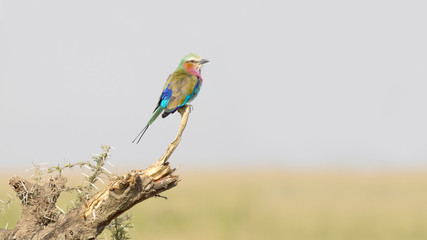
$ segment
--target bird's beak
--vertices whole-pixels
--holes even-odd
[[[209,61],[205,59],[201,59],[200,62],[200,64],[204,64],[209,62]]]

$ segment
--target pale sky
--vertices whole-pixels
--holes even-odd
[[[48,162],[53,165],[86,160],[93,153],[98,153],[100,144],[115,146],[112,161],[120,168],[144,168],[159,158],[176,134],[179,123],[179,114],[155,121],[138,145],[130,143],[151,116],[165,81],[184,55],[194,51],[210,61],[203,70],[204,83],[197,99],[181,144],[171,159],[172,165],[186,169],[211,167],[218,168],[256,167],[377,169],[427,167],[427,1],[146,1],[0,1],[0,161],[1,165],[27,169],[34,163]]]

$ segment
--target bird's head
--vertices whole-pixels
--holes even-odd
[[[201,58],[198,54],[191,53],[189,54],[188,54],[182,59],[178,68],[182,68],[189,73],[194,74],[200,77],[202,66],[206,63],[210,61]]]

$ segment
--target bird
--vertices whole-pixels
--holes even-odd
[[[182,59],[174,72],[168,77],[153,113],[152,116],[146,125],[135,138],[132,142],[138,144],[150,125],[157,119],[161,113],[163,119],[196,98],[201,88],[203,81],[201,74],[202,66],[210,61],[200,58],[200,55],[193,53],[189,53]]]

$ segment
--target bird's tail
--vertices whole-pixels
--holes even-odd
[[[132,142],[133,143],[137,140],[136,144],[138,144],[140,141],[142,137],[143,136],[150,125],[147,124],[135,138]]]
[[[140,132],[135,138],[132,142],[133,143],[137,140],[136,144],[138,144],[150,125],[154,122],[161,113],[162,112],[164,108],[159,107],[155,112],[148,122],[147,124]]]

